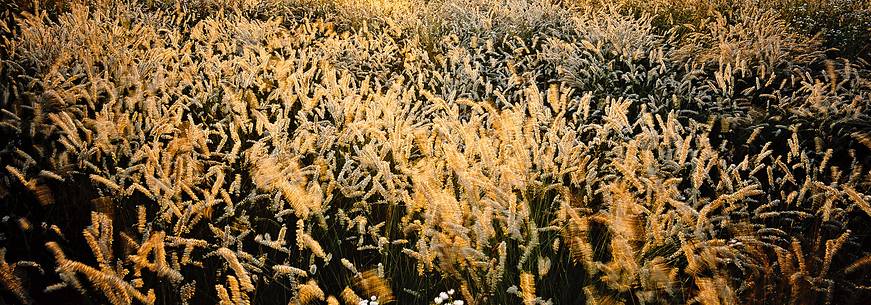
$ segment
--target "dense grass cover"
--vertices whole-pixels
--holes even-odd
[[[861,0],[657,0],[653,1],[419,0],[271,0],[13,1],[2,4],[0,55],[0,303],[37,304],[525,304],[865,304],[871,296],[871,71],[870,65],[871,5]]]

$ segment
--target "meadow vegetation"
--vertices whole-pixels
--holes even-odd
[[[60,301],[77,304],[524,304],[862,304],[871,298],[871,18],[871,2],[859,0],[195,0],[13,0],[0,5],[0,303],[54,304]]]

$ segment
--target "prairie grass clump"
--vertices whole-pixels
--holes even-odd
[[[169,1],[15,2],[2,6],[0,77],[0,295],[3,303],[44,304],[61,298],[71,303],[128,304],[676,304],[860,304],[871,296],[869,235],[871,231],[871,85],[864,36],[858,16],[869,7],[858,2],[824,12],[855,26],[836,37],[825,22],[809,24],[800,13],[758,1],[660,1],[416,0],[394,1],[295,0],[173,0]],[[815,0],[797,4],[824,10]]]

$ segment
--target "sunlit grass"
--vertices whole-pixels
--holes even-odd
[[[184,304],[697,304],[860,304],[871,296],[868,277],[871,204],[871,85],[867,60],[869,6],[855,1],[696,1],[366,0],[171,0],[163,1],[15,1],[4,4],[0,74],[0,278],[2,303]]]

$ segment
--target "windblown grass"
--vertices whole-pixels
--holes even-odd
[[[860,1],[788,1],[788,6],[749,0],[690,1],[374,0],[133,0],[127,1],[11,2],[3,5],[0,75],[0,280],[3,303],[190,304],[627,304],[860,304],[871,297],[871,117],[871,68],[867,65],[870,6]],[[820,14],[834,17],[810,24]]]

